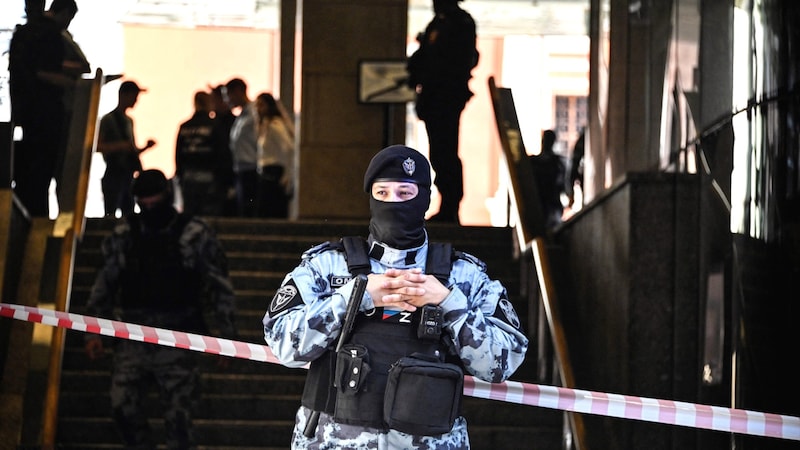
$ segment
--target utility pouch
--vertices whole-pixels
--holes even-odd
[[[342,347],[337,354],[336,369],[334,380],[334,386],[340,395],[355,395],[362,387],[370,370],[367,349],[361,345],[349,344]]]
[[[381,427],[381,397],[377,397],[381,392],[375,389],[375,377],[370,375],[371,370],[367,349],[363,345],[351,344],[346,344],[338,351],[334,384],[336,395],[335,410],[333,416],[336,421],[353,425]]]
[[[415,353],[410,356],[404,357],[395,362],[389,371],[388,383],[385,391],[383,417],[389,428],[415,435],[438,435],[450,432],[460,412],[464,376],[462,370],[457,365],[441,362],[435,358]]]

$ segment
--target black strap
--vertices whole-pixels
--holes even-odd
[[[443,283],[447,287],[454,255],[452,244],[447,243],[431,242],[428,247],[428,252],[426,264],[426,273],[433,275]],[[362,237],[356,236],[345,236],[341,240],[345,253],[349,270],[352,275],[367,274],[371,273],[370,256],[367,250],[367,243]]]
[[[192,216],[182,212],[177,212],[174,223],[170,225],[170,232],[177,240],[183,233],[184,229],[192,219]],[[141,238],[141,227],[140,216],[136,214],[126,216],[126,220],[128,221],[131,241],[135,244],[137,244]]]
[[[363,238],[356,236],[348,236],[341,239],[344,248],[348,266],[350,273],[355,276],[361,274],[369,274],[371,271],[371,267],[366,242]]]
[[[445,286],[448,286],[450,272],[453,260],[453,253],[452,244],[448,243],[442,243],[434,242],[429,244],[426,265],[426,273],[433,275]]]

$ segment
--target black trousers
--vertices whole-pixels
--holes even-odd
[[[237,215],[241,217],[258,217],[258,196],[260,177],[256,170],[252,170],[242,171],[235,174],[235,180],[237,207]]]
[[[436,173],[434,183],[441,194],[441,205],[437,218],[443,220],[458,222],[459,205],[463,197],[463,172],[462,163],[458,155],[459,145],[459,130],[460,118],[464,104],[441,107],[427,113],[424,120],[429,141],[431,166]]]
[[[282,166],[274,165],[262,167],[260,176],[258,198],[258,212],[260,217],[275,218],[288,218],[288,210],[289,198],[280,182],[283,176],[284,170]]]
[[[101,182],[102,192],[103,190],[105,215],[108,217],[113,217],[117,209],[120,209],[122,217],[128,216],[134,213],[134,200],[131,191],[131,185],[134,178],[135,171],[127,168],[117,168],[112,165],[107,167]]]
[[[14,146],[14,158],[13,176],[15,184],[14,192],[32,216],[37,217],[49,217],[49,188],[52,178],[61,176],[59,172],[63,162],[63,154],[66,146],[65,121],[66,116],[62,108],[53,108],[41,107],[37,116],[19,124],[23,130],[23,139]]]

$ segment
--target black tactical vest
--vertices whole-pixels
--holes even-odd
[[[183,214],[178,214],[175,223],[165,230],[154,233],[142,234],[138,217],[133,216],[129,219],[130,233],[125,252],[125,264],[120,273],[120,301],[123,310],[151,310],[168,315],[170,311],[182,312],[176,316],[188,317],[180,327],[184,331],[204,331],[200,301],[202,286],[202,276],[193,268],[185,267],[179,241],[184,229],[191,219]],[[156,324],[163,327],[168,324]]]
[[[336,420],[346,423],[377,428],[387,428],[383,421],[383,401],[389,367],[400,358],[417,352],[429,355],[447,353],[441,341],[419,340],[415,331],[419,321],[420,309],[411,314],[391,312],[395,316],[388,320],[384,316],[383,308],[376,308],[370,316],[360,313],[357,317],[348,343],[367,347],[370,357],[369,363],[371,370],[365,387],[358,395],[358,401],[350,404],[345,412],[336,408],[337,390],[334,386],[336,359],[335,349],[331,348],[321,357],[311,362],[308,373],[301,402],[303,406],[315,411],[321,411],[331,415],[336,414]],[[368,274],[371,270],[366,241],[360,237],[345,237],[339,242],[330,244],[344,252],[351,275]],[[426,263],[426,273],[436,276],[442,283],[447,284],[452,263],[458,255],[448,243],[430,243]]]

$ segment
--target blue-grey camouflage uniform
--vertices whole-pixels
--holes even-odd
[[[123,305],[118,299],[124,286],[124,274],[129,270],[129,248],[134,240],[129,221],[120,221],[102,244],[104,264],[98,273],[87,304],[87,314],[143,325],[192,332],[209,332],[204,319],[213,317],[214,334],[234,339],[238,336],[233,319],[235,311],[234,292],[228,274],[227,259],[214,231],[202,219],[190,218],[177,239],[176,251],[184,272],[195,274],[200,287],[191,305],[170,309],[167,300],[143,307]],[[198,396],[198,374],[195,353],[191,351],[129,340],[115,341],[112,381],[110,393],[114,417],[125,444],[135,448],[156,448],[140,403],[145,398],[153,375],[161,395],[168,449],[190,449],[193,444],[191,415]],[[98,338],[96,335],[87,334],[86,339]],[[157,259],[161,250],[154,250]]]
[[[323,244],[304,253],[300,265],[287,275],[263,319],[265,339],[276,357],[286,366],[299,368],[318,358],[334,345],[339,336],[353,284],[343,252],[331,248],[329,244]],[[484,263],[471,255],[464,254],[452,264],[448,286],[452,291],[441,304],[444,314],[444,330],[451,352],[458,355],[468,373],[487,382],[502,382],[512,375],[523,361],[529,342],[521,330],[519,319],[502,284],[488,277]],[[469,448],[466,419],[459,417],[449,433],[435,436],[414,436],[395,430],[383,430],[337,423],[329,414],[321,413],[316,436],[310,440],[302,434],[311,410],[302,406],[297,412],[292,441],[292,449],[391,449],[452,450]],[[381,260],[370,259],[372,273],[383,273],[390,268],[425,268],[428,247],[427,240],[421,247],[405,250],[385,249]],[[366,291],[359,307],[360,313],[374,310],[374,302]],[[409,252],[417,252],[412,262],[405,261]],[[375,243],[370,239],[370,247]]]

